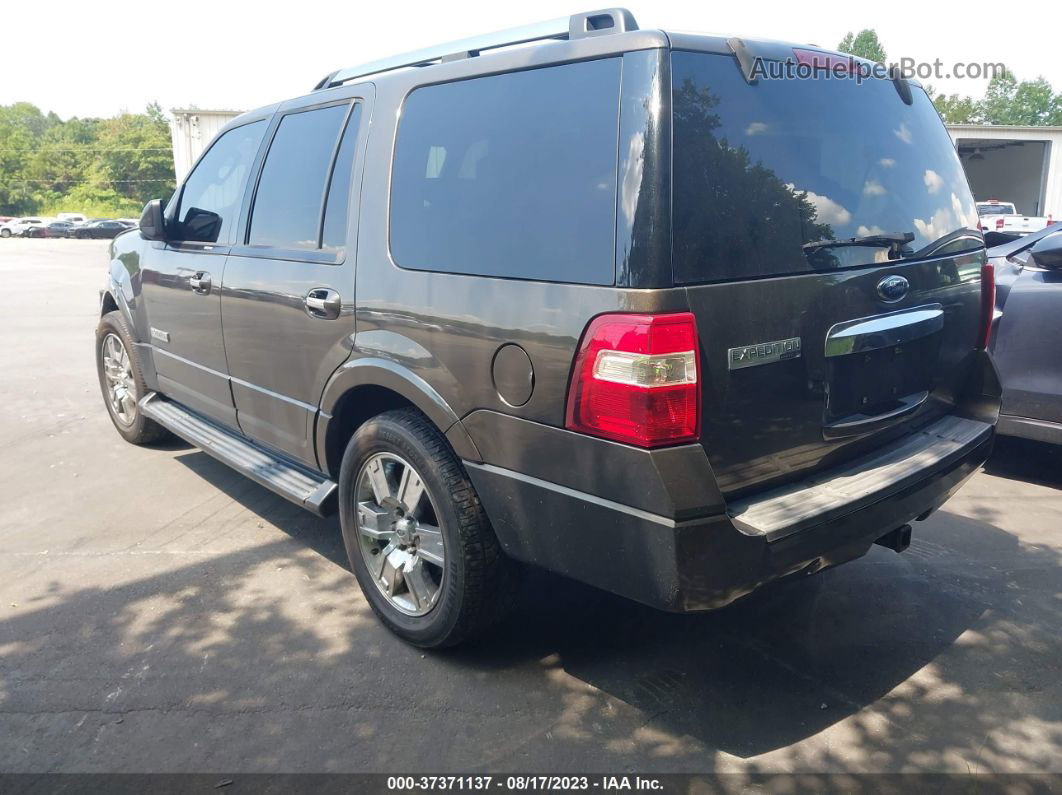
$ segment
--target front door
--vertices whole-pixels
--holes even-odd
[[[216,139],[191,172],[167,213],[167,243],[153,243],[145,254],[142,270],[142,294],[150,327],[150,341],[160,392],[206,416],[235,427],[235,413],[228,378],[221,324],[221,281],[227,254],[238,219],[242,196],[267,123],[260,120],[229,130]]]
[[[317,466],[312,433],[320,398],[328,377],[351,353],[354,331],[354,249],[356,228],[357,168],[367,113],[364,100],[353,96],[325,105],[309,105],[314,98],[300,100],[278,112],[240,245],[232,247],[226,266],[221,301],[226,353],[238,422],[244,434],[312,466]]]

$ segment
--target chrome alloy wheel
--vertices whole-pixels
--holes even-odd
[[[369,458],[359,472],[355,494],[357,531],[361,553],[375,584],[391,605],[406,615],[417,616],[425,615],[435,606],[440,596],[445,567],[445,548],[437,511],[420,476],[409,463],[393,453],[378,453]]]
[[[136,419],[137,406],[135,385],[129,355],[120,337],[110,332],[104,339],[102,345],[102,359],[109,403],[116,418],[124,425],[131,425]]]

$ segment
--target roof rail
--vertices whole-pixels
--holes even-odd
[[[446,43],[336,71],[324,77],[315,87],[315,91],[334,87],[355,79],[408,67],[420,67],[477,56],[487,50],[546,40],[569,40],[636,30],[638,26],[632,14],[624,8],[612,8],[575,14],[571,16]]]

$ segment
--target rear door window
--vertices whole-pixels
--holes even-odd
[[[885,235],[911,238],[890,253],[895,258],[918,258],[980,247],[977,213],[954,146],[925,92],[913,87],[913,105],[904,104],[890,80],[834,77],[763,79],[747,84],[734,57],[681,51],[673,53],[673,264],[676,282],[688,283],[791,274],[865,265],[890,259],[889,246],[804,248],[808,243]]]
[[[390,247],[396,263],[406,268],[551,281],[612,285],[615,277],[615,222],[620,59],[612,58],[471,79],[415,89],[404,104],[395,147],[390,214]]]
[[[275,133],[265,160],[255,195],[248,236],[249,245],[288,249],[318,249],[320,239],[320,222],[326,186],[341,128],[351,106],[346,104],[288,114],[283,117]]]

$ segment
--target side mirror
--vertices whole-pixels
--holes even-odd
[[[1062,270],[1062,233],[1056,232],[1041,239],[1030,249],[1030,255],[1035,265],[1041,268],[1052,270]]]
[[[144,239],[156,241],[162,241],[166,240],[162,203],[158,198],[147,202],[140,218],[139,226],[140,232]]]

